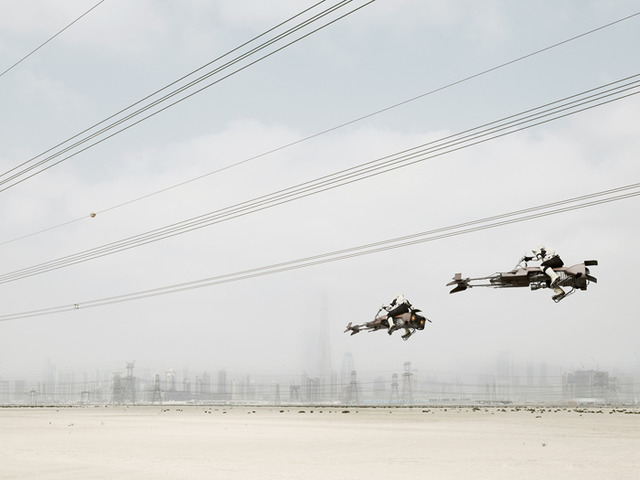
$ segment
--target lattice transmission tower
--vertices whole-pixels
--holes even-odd
[[[412,380],[412,374],[410,370],[411,366],[411,362],[405,362],[404,365],[403,379],[402,392],[402,403],[413,403]]]
[[[392,374],[391,390],[389,402],[391,404],[395,404],[399,403],[398,384],[398,373]]]

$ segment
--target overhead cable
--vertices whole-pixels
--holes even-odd
[[[0,193],[29,179],[148,119],[189,98],[288,47],[364,7],[376,0],[371,0],[333,19],[329,16],[355,0],[343,0],[265,41],[261,44],[235,57],[218,67],[205,73],[155,100],[150,99],[158,93],[164,91],[166,87],[145,98],[150,101],[132,112],[120,117],[103,127],[98,129],[100,125],[124,113],[140,103],[139,101],[130,106],[46,151],[1,174]],[[324,24],[309,31],[304,30],[318,20],[325,20]],[[250,58],[270,47],[274,48],[256,59]],[[295,34],[300,35],[285,44],[285,38]],[[222,75],[209,83],[201,84],[218,74]],[[65,146],[64,145],[79,137],[79,139]],[[229,73],[225,70],[237,67]],[[191,74],[182,78],[187,79]]]
[[[241,281],[262,276],[291,271],[406,247],[526,221],[640,196],[640,184],[634,184],[515,211],[404,236],[380,241],[368,244],[282,262],[193,281],[119,295],[69,304],[10,314],[0,315],[0,321],[15,320],[67,312],[80,309],[93,308],[133,301],[207,287]]]
[[[0,73],[0,78],[21,63],[33,54],[73,25],[87,15],[106,0],[100,0],[100,1],[84,13],[70,23],[33,50],[9,67]]]
[[[439,92],[489,73],[568,43],[640,15],[640,11],[598,27],[529,53],[440,87],[421,94],[343,123],[251,157],[225,166],[192,178],[163,188],[100,210],[94,213],[100,214],[115,210],[131,204],[188,184],[283,150],[299,144],[383,113],[425,97],[432,94]],[[87,214],[82,216],[38,231],[1,242],[0,246],[36,235],[80,221],[90,218]],[[151,95],[134,104],[138,104],[150,97]],[[106,120],[113,118],[116,114]],[[204,66],[197,70],[204,69]],[[80,133],[85,133],[88,129]],[[186,76],[179,79],[183,80]],[[117,113],[122,113],[124,110]]]
[[[280,205],[386,173],[508,135],[640,93],[640,74],[592,89],[467,130],[346,169],[205,214],[77,253],[0,275],[0,284],[15,281],[145,245]]]

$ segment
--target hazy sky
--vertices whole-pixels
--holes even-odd
[[[129,360],[142,367],[241,372],[315,373],[322,320],[327,315],[333,366],[338,372],[344,352],[351,352],[358,372],[395,371],[407,360],[423,371],[446,372],[490,367],[505,349],[519,360],[562,365],[565,369],[618,367],[640,372],[640,303],[636,284],[639,198],[631,199],[351,259],[131,302],[83,309],[83,302],[233,273],[421,232],[640,182],[640,97],[632,97],[322,193],[126,251],[0,285],[2,315],[79,303],[82,308],[64,313],[0,322],[0,378],[40,372],[45,359],[76,370],[119,369]],[[640,15],[358,122],[126,206],[115,206],[253,157],[464,79],[638,12],[636,1],[465,1],[379,0],[129,129],[0,193],[0,275],[87,250],[277,191],[640,73]],[[0,172],[7,172],[311,6],[310,1],[106,1],[0,78]],[[512,268],[520,257],[539,242],[555,248],[568,265],[595,258],[601,263],[591,271],[600,282],[554,305],[550,291],[475,289],[450,296],[445,285],[456,272],[475,277]],[[98,2],[94,0],[50,1],[3,1],[0,22],[0,71],[4,71]],[[434,322],[407,342],[381,333],[343,334],[345,324],[370,320],[380,306],[401,291]]]

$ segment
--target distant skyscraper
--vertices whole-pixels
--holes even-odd
[[[202,376],[202,380],[201,393],[207,395],[211,393],[211,378],[208,372],[205,371]]]
[[[165,376],[165,386],[166,384],[165,390],[172,391],[170,392],[175,392],[176,390],[176,374],[174,370],[170,369],[166,371]]]
[[[344,397],[343,401],[347,404],[356,404],[360,402],[360,388],[359,384],[357,380],[357,373],[354,369],[351,373],[350,378],[349,384],[346,388]]]
[[[184,365],[183,370],[182,380],[183,386],[183,391],[188,391],[184,388],[188,385],[190,386],[191,381],[190,380],[189,367]]]
[[[322,304],[320,310],[321,320],[319,340],[320,338],[318,365],[318,372],[320,376],[326,379],[330,377],[332,369],[331,360],[330,335],[330,325],[328,313],[327,298],[326,293],[324,293],[322,299]]]
[[[340,379],[340,383],[341,391],[344,391],[349,384],[351,379],[351,373],[355,369],[353,357],[351,352],[345,352],[343,357],[341,369]]]
[[[228,400],[227,377],[226,371],[221,369],[218,373],[217,392],[218,398],[222,400]]]

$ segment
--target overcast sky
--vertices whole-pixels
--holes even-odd
[[[568,370],[598,368],[640,372],[640,303],[637,288],[638,197],[337,262],[136,301],[83,309],[83,302],[213,277],[421,232],[640,182],[640,98],[634,96],[371,178],[154,243],[1,285],[1,315],[80,303],[80,309],[64,313],[0,322],[0,378],[39,375],[47,358],[60,368],[115,371],[134,359],[138,367],[161,370],[189,365],[193,374],[225,368],[232,373],[317,374],[322,321],[328,320],[332,367],[339,372],[344,352],[351,352],[359,374],[397,372],[409,360],[418,371],[439,374],[491,370],[501,352],[509,351],[517,362],[545,362]],[[262,154],[483,72],[638,12],[636,1],[466,1],[378,0],[125,131],[0,193],[0,274],[4,274],[87,250],[283,189],[640,73],[640,15],[371,117],[267,155]],[[6,172],[224,54],[312,5],[311,1],[106,1],[0,77],[0,172]],[[521,256],[540,242],[556,249],[568,265],[595,258],[601,263],[591,270],[598,282],[555,305],[549,291],[474,289],[451,296],[446,284],[457,271],[474,277],[511,269]],[[8,68],[96,4],[96,0],[4,1],[0,18],[0,72]],[[342,331],[348,322],[362,323],[401,291],[434,322],[406,342],[381,332],[349,336]],[[113,207],[248,159],[246,163],[118,208]]]

